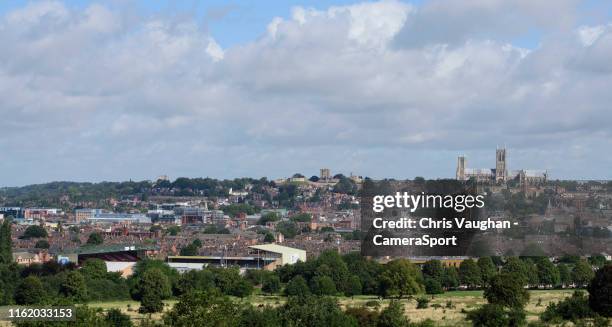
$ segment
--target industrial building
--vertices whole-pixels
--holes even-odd
[[[273,270],[277,267],[287,264],[294,264],[300,261],[306,261],[306,251],[289,247],[273,244],[257,245],[249,246],[249,254],[246,256],[233,256],[231,257],[222,255],[218,256],[168,256],[167,261],[169,266],[176,269],[180,272],[192,270],[200,270],[206,267],[221,267],[238,266],[242,273],[248,269],[256,269]]]

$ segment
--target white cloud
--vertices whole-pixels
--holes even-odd
[[[274,177],[301,171],[309,175],[322,165],[373,176],[452,176],[457,152],[472,152],[477,157],[499,144],[509,144],[513,165],[551,169],[553,177],[575,177],[587,170],[594,177],[612,177],[602,168],[612,163],[612,156],[602,155],[612,142],[609,130],[612,74],[612,31],[604,24],[574,27],[576,12],[573,1],[556,1],[554,8],[530,1],[432,1],[417,7],[395,1],[368,2],[319,10],[296,6],[289,18],[273,18],[259,39],[223,49],[208,32],[192,20],[160,16],[129,16],[116,8],[94,5],[79,10],[56,2],[36,2],[0,17],[0,43],[7,45],[0,54],[0,131],[7,131],[0,140],[0,152],[5,155],[0,163],[0,179],[12,184],[59,179],[112,179],[145,178],[162,174],[231,177],[267,175]],[[512,38],[533,28],[544,31],[537,48],[527,49],[513,44]],[[584,157],[565,160],[570,150],[579,148]],[[559,19],[551,19],[551,9]]]
[[[584,46],[591,46],[604,32],[607,26],[600,25],[596,26],[581,26],[577,31],[580,40]]]

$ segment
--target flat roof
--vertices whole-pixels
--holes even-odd
[[[307,251],[299,249],[280,245],[272,243],[268,244],[254,245],[248,247],[251,248],[281,254],[289,252],[294,252],[303,251],[304,253]]]

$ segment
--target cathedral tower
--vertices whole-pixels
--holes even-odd
[[[465,156],[459,156],[458,158],[456,174],[456,179],[459,180],[465,180],[466,159]]]
[[[506,151],[505,147],[500,149],[496,149],[496,160],[495,181],[498,182],[505,182],[507,179],[507,174],[506,155]]]

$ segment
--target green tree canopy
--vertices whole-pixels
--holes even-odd
[[[305,279],[301,276],[297,275],[290,280],[287,284],[285,288],[285,294],[288,296],[306,296],[310,294],[310,290],[307,284]]]
[[[94,232],[90,234],[86,243],[88,245],[99,245],[103,244],[103,240],[102,236],[98,233],[96,232]]]
[[[405,309],[403,305],[398,301],[392,300],[389,304],[380,314],[378,321],[377,326],[392,327],[406,327],[410,326],[409,321],[405,314]]]
[[[422,267],[423,276],[426,278],[431,278],[435,279],[439,281],[442,281],[444,274],[445,273],[444,268],[440,260],[432,259],[434,260],[429,260],[424,263]]]
[[[162,300],[166,299],[171,296],[171,287],[167,277],[161,270],[154,268],[145,271],[139,278],[137,284],[137,296],[141,303],[140,312],[149,313],[159,312],[163,310],[163,304]]]
[[[60,289],[61,293],[72,300],[76,302],[81,302],[87,300],[87,289],[84,277],[80,272],[76,271],[71,271],[66,274],[65,278],[61,284]]]
[[[18,286],[15,292],[15,300],[17,304],[21,305],[25,305],[40,304],[44,301],[46,292],[41,281],[38,277],[34,276],[29,276],[24,278]]]
[[[315,276],[311,281],[311,292],[316,295],[335,295],[337,291],[336,292],[336,287],[334,281],[328,276],[322,275],[324,276]]]
[[[580,259],[575,265],[572,274],[572,278],[574,282],[577,286],[582,287],[586,286],[593,278],[595,274],[590,264],[584,259]]]
[[[597,271],[588,288],[589,294],[589,304],[592,309],[599,314],[605,317],[612,317],[612,265],[608,264]]]
[[[27,227],[23,234],[20,238],[24,239],[37,238],[45,238],[49,235],[48,234],[45,228],[41,226],[37,225],[34,225]]]
[[[405,296],[421,293],[423,292],[422,279],[421,271],[416,266],[406,259],[398,259],[391,261],[384,266],[383,271],[380,276],[380,294],[386,297],[394,296],[400,299]]]
[[[267,293],[270,294],[278,293],[280,291],[281,287],[281,283],[279,278],[276,274],[272,274],[265,277],[264,276],[264,280],[262,284],[262,291]]]
[[[84,277],[94,279],[101,279],[106,277],[107,273],[107,268],[106,264],[103,260],[95,258],[91,258],[82,263],[80,272],[82,273]]]
[[[12,251],[11,225],[11,219],[5,218],[0,228],[0,264],[9,264],[13,262]]]
[[[470,259],[465,259],[467,260],[462,261],[460,265],[459,270],[460,280],[462,284],[467,286],[471,288],[479,287],[482,283],[482,276],[480,268],[474,260]]]
[[[181,296],[170,312],[164,315],[164,321],[166,325],[180,327],[196,326],[209,327],[225,327],[238,326],[244,309],[244,305],[237,303],[213,290],[207,291],[197,291],[189,292]]]
[[[558,268],[546,258],[543,258],[537,262],[536,267],[537,265],[538,276],[540,284],[553,287],[558,285],[561,283],[560,274]]]
[[[509,273],[502,273],[491,278],[489,284],[485,290],[484,296],[489,303],[512,308],[523,308],[529,299],[529,293],[524,288],[519,278],[515,274]]]
[[[497,274],[497,268],[490,257],[482,257],[478,259],[477,263],[480,269],[483,282],[488,283],[491,278],[496,274]]]

